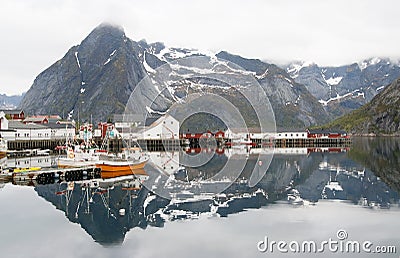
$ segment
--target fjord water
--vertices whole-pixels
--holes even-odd
[[[291,154],[276,154],[266,174],[255,188],[240,182],[227,189],[226,199],[200,198],[183,189],[172,201],[152,195],[146,187],[136,192],[119,183],[110,187],[108,192],[88,192],[81,186],[76,185],[69,195],[65,194],[65,185],[55,184],[28,186],[19,186],[8,183],[0,187],[0,257],[220,257],[285,257],[290,256],[357,257],[376,256],[372,254],[333,252],[327,249],[319,254],[290,252],[283,254],[277,250],[260,252],[257,246],[261,240],[292,242],[313,241],[320,243],[330,239],[338,240],[337,235],[339,230],[346,233],[346,240],[363,242],[370,241],[375,246],[396,246],[397,254],[379,254],[378,257],[398,257],[400,251],[398,230],[400,225],[399,195],[400,191],[400,140],[396,138],[355,138],[351,149],[345,152],[318,152]],[[228,158],[224,155],[217,155],[207,165],[187,173],[194,178],[197,172],[206,175],[215,171]],[[244,154],[245,159],[251,162],[253,156]],[[123,217],[119,213],[120,208],[127,210]]]

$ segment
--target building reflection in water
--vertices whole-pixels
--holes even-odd
[[[215,152],[211,160],[202,166],[192,168],[180,166],[180,152],[153,152],[149,163],[144,170],[134,175],[105,179],[94,179],[34,186],[37,193],[62,211],[71,222],[77,223],[101,245],[117,245],[122,243],[127,232],[132,228],[163,227],[165,222],[177,220],[194,219],[204,216],[226,216],[249,209],[255,209],[278,202],[286,202],[291,205],[315,205],[320,199],[333,199],[346,200],[358,205],[371,208],[388,208],[399,203],[399,194],[387,186],[388,182],[384,182],[366,167],[348,158],[348,149],[309,149],[277,150],[267,172],[256,186],[250,187],[248,183],[252,168],[257,165],[257,156],[252,149],[243,148]],[[245,162],[245,170],[235,181],[209,181],[225,162],[234,155],[238,162]],[[216,194],[213,190],[218,184],[228,186],[222,193]],[[161,196],[156,194],[159,189],[163,189]],[[169,198],[162,197],[166,190]]]

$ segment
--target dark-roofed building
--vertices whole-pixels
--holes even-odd
[[[1,136],[8,141],[29,141],[52,140],[63,140],[67,138],[72,138],[75,134],[75,127],[70,124],[50,123],[46,124],[26,123],[19,121],[12,120],[8,122],[8,128],[1,131]]]
[[[60,121],[61,119],[61,117],[57,115],[49,115],[51,116],[43,115],[39,115],[37,116],[32,116],[28,117],[23,120],[24,123],[32,123],[41,124],[56,123]]]
[[[21,121],[25,119],[25,115],[23,110],[9,110],[1,109],[0,112],[4,112],[8,120],[19,120]]]
[[[43,140],[50,139],[51,135],[51,129],[43,125],[35,124],[25,124],[20,121],[11,120],[10,122],[9,120],[8,126],[9,132],[5,133],[5,137],[8,141],[11,140],[17,141],[19,140],[23,141],[30,140]]]

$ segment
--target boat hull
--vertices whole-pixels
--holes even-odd
[[[147,161],[145,161],[138,163],[134,163],[124,162],[121,164],[117,164],[117,162],[100,162],[96,164],[96,167],[101,169],[101,177],[104,178],[111,178],[120,176],[131,175],[135,174],[138,175],[146,175],[145,171],[143,169]]]

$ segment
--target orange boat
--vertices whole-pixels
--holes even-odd
[[[134,174],[145,175],[144,167],[148,160],[148,156],[141,153],[140,148],[131,148],[129,149],[123,149],[123,152],[117,155],[100,155],[99,159],[96,163],[96,167],[101,168],[101,178],[110,178],[119,176],[130,175]]]

